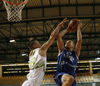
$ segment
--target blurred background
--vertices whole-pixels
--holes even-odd
[[[28,56],[30,51],[27,46],[28,41],[29,42],[28,38],[32,37],[38,40],[41,44],[45,43],[48,39],[51,33],[56,27],[65,17],[67,18],[67,22],[65,24],[65,28],[60,29],[62,30],[67,27],[69,21],[74,18],[80,19],[82,21],[83,25],[81,29],[83,38],[81,52],[79,59],[79,60],[76,71],[76,77],[77,85],[75,86],[100,86],[100,35],[100,0],[29,0],[27,4],[25,6],[22,11],[22,20],[18,22],[12,22],[7,20],[7,13],[6,9],[2,0],[0,0],[0,86],[21,86],[21,85],[26,79],[26,75],[29,71],[28,64]],[[56,86],[55,82],[54,81],[53,76],[56,71],[57,60],[58,50],[57,45],[55,40],[48,50],[47,55],[47,65],[46,74],[43,79],[42,86]],[[63,39],[65,43],[68,40],[72,40],[75,44],[77,41],[76,32],[72,32],[74,33],[69,33],[64,36]],[[11,1],[13,0],[8,0]]]

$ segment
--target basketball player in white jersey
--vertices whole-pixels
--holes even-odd
[[[58,34],[61,27],[65,27],[62,25],[66,22],[66,18],[59,24],[58,25],[55,30],[51,33],[50,37],[47,42],[42,45],[36,40],[31,40],[28,44],[29,49],[31,50],[29,56],[29,67],[30,71],[27,75],[27,79],[29,80],[27,80],[21,85],[24,86],[41,86],[42,81],[45,73],[46,67],[46,54],[47,50],[53,42]]]

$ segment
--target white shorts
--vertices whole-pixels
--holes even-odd
[[[24,83],[22,84],[22,86],[41,86],[41,84],[44,76],[44,72],[43,71],[41,72],[40,69],[36,69],[36,70],[30,70],[30,73],[27,74],[28,80],[25,81]],[[43,70],[43,69],[42,69]],[[36,71],[37,70],[37,71]]]
[[[26,80],[22,85],[23,86],[41,86],[41,83],[32,82],[31,79],[30,80]]]
[[[65,75],[69,75],[67,74],[63,74],[61,77],[61,82],[63,85],[64,81],[63,79]]]

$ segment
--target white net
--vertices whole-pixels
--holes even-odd
[[[22,20],[22,10],[26,4],[27,4],[28,0],[2,0],[4,4],[7,11],[7,17],[8,21],[17,22]]]

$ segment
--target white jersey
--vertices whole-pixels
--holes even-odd
[[[39,49],[41,48],[35,48],[37,49],[33,50],[33,52],[31,56],[30,57],[29,65],[30,71],[31,72],[27,74],[28,82],[27,80],[25,85],[23,85],[21,86],[41,86],[42,81],[45,73],[46,67],[46,57],[44,57],[40,55],[39,54]],[[24,84],[24,83],[23,82],[23,84]],[[26,84],[27,84],[28,85],[26,85]],[[34,84],[35,85],[33,85],[33,84]]]

